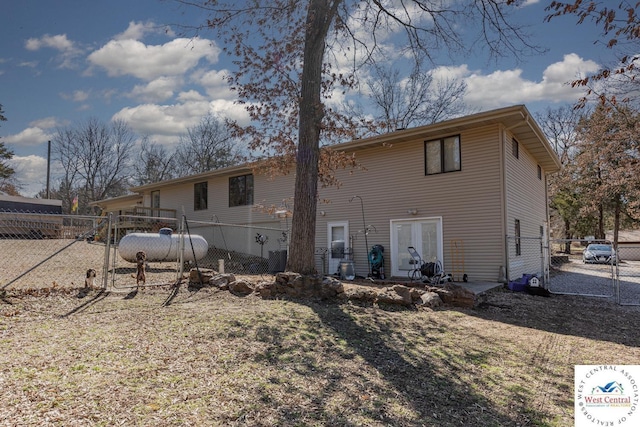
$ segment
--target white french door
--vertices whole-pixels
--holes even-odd
[[[345,251],[350,251],[352,248],[348,248],[349,242],[349,232],[348,221],[338,221],[334,222],[328,222],[327,227],[328,255],[328,274],[333,274],[338,271],[341,260],[345,259]]]
[[[439,260],[444,264],[443,256],[442,223],[442,217],[435,218],[427,218],[407,220],[391,220],[391,238],[392,276],[401,277],[407,277],[409,271],[413,269],[412,258],[407,249],[409,246],[413,246],[425,262]]]

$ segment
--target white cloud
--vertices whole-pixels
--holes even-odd
[[[37,67],[38,63],[37,61],[23,61],[18,64],[18,66],[23,67],[33,68]]]
[[[15,177],[21,186],[21,194],[30,197],[35,196],[38,192],[46,187],[46,178],[47,162],[46,158],[34,155],[27,156],[15,156],[7,162],[15,171]]]
[[[508,105],[540,101],[557,102],[573,102],[583,95],[583,88],[572,88],[569,82],[581,76],[598,70],[598,64],[589,60],[585,60],[574,54],[566,54],[562,61],[551,64],[544,70],[540,81],[527,80],[523,76],[523,70],[519,69],[496,71],[487,75],[472,73],[463,78],[467,86],[467,95],[465,99],[471,106],[486,109]],[[457,71],[464,71],[459,67]]]
[[[25,129],[18,134],[10,135],[3,137],[2,140],[5,144],[12,144],[18,146],[33,146],[41,144],[51,139],[52,135],[49,134],[44,130],[40,127],[34,126]]]
[[[112,119],[118,119],[125,120],[131,127],[136,132],[143,135],[153,135],[155,139],[167,141],[171,140],[175,141],[177,136],[185,132],[188,127],[196,125],[209,111],[209,103],[205,101],[203,102],[193,102],[171,105],[144,104],[132,107],[126,107],[115,114]],[[163,136],[172,138],[162,138]]]
[[[179,93],[177,97],[177,101],[184,103],[194,101],[203,101],[207,99],[201,94],[195,90],[190,90],[188,91]]]
[[[145,85],[136,85],[128,96],[132,98],[138,99],[144,102],[159,102],[164,101],[172,97],[174,93],[183,83],[182,79],[175,77],[161,77],[154,80]]]
[[[161,45],[147,45],[135,40],[112,40],[100,49],[93,52],[88,56],[89,62],[96,66],[103,67],[109,76],[116,76],[131,75],[144,80],[150,81],[162,76],[180,76],[197,66],[201,59],[205,59],[211,63],[217,62],[220,50],[213,41],[199,38],[190,39],[184,38],[178,38]]]
[[[210,108],[209,112],[218,117],[226,118],[237,121],[241,125],[248,125],[250,121],[248,113],[245,108],[245,105],[239,104],[232,100],[218,99],[210,102]]]
[[[237,95],[232,91],[225,77],[229,74],[229,71],[225,69],[219,70],[204,71],[200,70],[193,73],[190,80],[202,86],[210,97],[214,99],[235,99]]]
[[[191,91],[183,94],[183,99],[190,99],[180,104],[168,105],[146,104],[125,108],[116,113],[112,118],[126,121],[134,131],[142,135],[149,135],[154,140],[163,144],[169,144],[177,142],[178,136],[185,133],[189,127],[197,125],[203,117],[210,113],[219,117],[237,120],[242,124],[248,124],[249,120],[248,115],[243,105],[236,104],[232,101],[222,99],[210,101],[203,98],[197,99],[197,93]]]
[[[32,51],[37,51],[44,48],[51,48],[61,53],[58,58],[59,64],[59,68],[74,68],[75,65],[74,60],[82,54],[82,49],[75,44],[74,42],[68,39],[66,34],[52,35],[47,34],[39,38],[30,38],[25,43],[25,49]],[[25,63],[25,65],[30,65],[29,63]]]
[[[162,27],[150,21],[144,22],[138,22],[130,21],[127,29],[123,32],[114,36],[114,40],[139,40],[143,38],[146,34],[153,33],[163,33],[167,31],[167,27]]]
[[[66,125],[66,122],[62,123],[56,118],[54,117],[48,117],[36,120],[35,120],[29,123],[29,126],[36,127],[43,129],[48,129],[53,128],[60,125]]]
[[[89,98],[90,94],[89,92],[81,90],[76,90],[69,94],[67,93],[61,93],[60,95],[63,99],[67,100],[71,100],[75,102],[83,102],[87,100]]]
[[[51,35],[47,34],[39,38],[32,38],[28,39],[25,43],[25,47],[27,50],[36,51],[42,48],[51,48],[57,50],[61,52],[67,52],[76,50],[74,43],[68,39],[66,34],[56,35]]]

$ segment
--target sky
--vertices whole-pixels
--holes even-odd
[[[9,165],[15,168],[22,195],[33,196],[46,186],[47,142],[58,129],[79,124],[92,117],[106,122],[123,118],[138,135],[148,135],[152,141],[171,147],[188,128],[195,125],[208,113],[239,120],[242,124],[248,121],[246,113],[224,81],[225,72],[233,65],[212,32],[201,32],[197,38],[186,37],[176,24],[201,25],[207,17],[200,9],[180,7],[176,2],[162,0],[4,0],[0,19],[0,100],[7,122],[0,122],[0,140],[15,154]],[[523,103],[534,113],[573,103],[583,94],[566,83],[578,76],[593,72],[612,59],[612,53],[596,41],[601,37],[593,23],[577,25],[574,17],[563,17],[544,23],[546,0],[529,0],[513,13],[517,22],[527,25],[533,43],[547,49],[546,53],[517,61],[509,57],[495,61],[476,55],[445,63],[434,71],[435,75],[459,79],[467,84],[466,104],[479,111]]]

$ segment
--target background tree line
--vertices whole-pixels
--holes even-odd
[[[550,177],[550,204],[553,213],[551,226],[555,238],[582,238],[590,235],[598,239],[611,238],[617,243],[620,229],[637,229],[640,225],[640,97],[637,63],[640,58],[637,53],[640,47],[640,20],[636,10],[638,5],[625,2],[606,4],[575,0],[568,2],[551,1],[546,10],[550,12],[545,20],[558,19],[564,16],[575,16],[579,24],[592,23],[601,29],[600,39],[593,42],[604,44],[615,53],[615,59],[593,75],[587,75],[570,82],[572,86],[586,88],[586,93],[574,106],[547,110],[538,120],[561,160],[563,167],[559,173]]]
[[[188,128],[186,133],[179,137],[173,148],[151,140],[148,136],[138,137],[124,121],[103,122],[96,118],[90,118],[81,123],[57,129],[52,139],[52,164],[56,169],[51,173],[57,178],[49,196],[63,201],[63,211],[71,212],[74,198],[78,198],[78,214],[96,214],[89,206],[90,202],[127,194],[130,187],[195,174],[236,164],[242,160],[242,142],[232,137],[227,127],[215,116],[207,115],[196,125]],[[46,197],[46,190],[39,192],[39,197]]]

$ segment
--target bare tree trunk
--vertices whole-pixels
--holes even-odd
[[[598,232],[596,238],[599,240],[604,240],[605,238],[604,221],[604,208],[602,204],[600,204],[598,210],[599,215],[598,222]]]
[[[319,144],[322,118],[325,114],[321,100],[322,68],[327,33],[332,21],[338,1],[322,0],[311,0],[307,14],[301,92],[299,107],[299,138],[296,156],[296,177],[294,197],[294,209],[292,221],[292,232],[287,266],[287,270],[303,274],[316,274],[314,253],[319,162]]]
[[[564,222],[565,230],[565,238],[566,240],[564,252],[566,254],[570,254],[571,252],[571,236],[572,238],[570,231],[570,221],[566,218]]]
[[[614,216],[614,230],[613,239],[614,247],[617,246],[619,235],[620,222],[621,210],[621,202],[620,197],[619,195],[616,199],[615,205]]]

